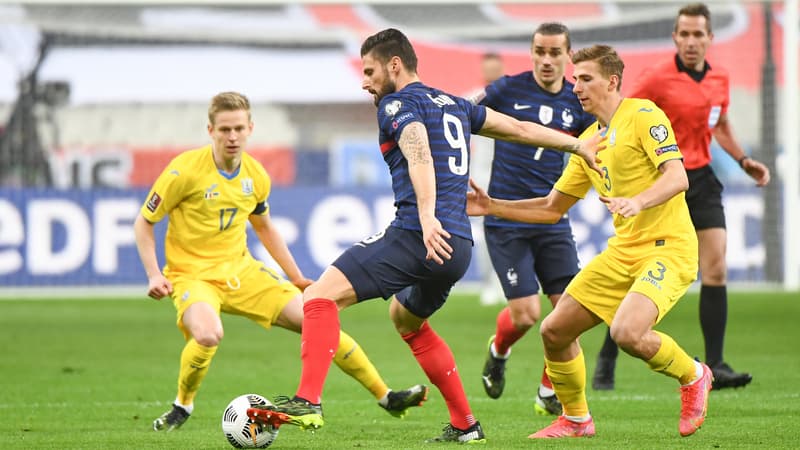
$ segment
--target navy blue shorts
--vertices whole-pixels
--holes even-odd
[[[465,273],[470,263],[472,254],[472,240],[452,235],[448,242],[453,249],[452,258],[441,265],[433,261],[425,261],[426,252],[421,232],[402,229],[390,226],[384,231],[355,244],[347,250],[333,263],[346,277],[354,288],[358,302],[379,297],[386,299],[396,295],[401,304],[416,316],[423,318],[429,317],[444,304],[452,287]]]
[[[687,170],[687,175],[689,182],[689,187],[686,193],[686,201],[694,227],[697,231],[712,228],[726,228],[726,224],[722,199],[723,186],[709,165],[698,169]]]
[[[541,282],[543,292],[548,295],[563,293],[566,286],[579,271],[576,245],[570,228],[546,230],[539,228],[524,228],[484,226],[487,245],[492,264],[499,279],[507,299],[513,299],[538,294]]]

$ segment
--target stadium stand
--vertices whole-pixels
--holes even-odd
[[[38,128],[45,151],[104,151],[123,148],[158,149],[188,148],[204,141],[203,127],[197,125],[209,93],[230,89],[245,92],[253,102],[257,125],[252,141],[255,146],[327,153],[343,141],[361,142],[374,138],[374,108],[360,88],[358,45],[365,34],[386,26],[400,27],[416,38],[421,73],[426,82],[462,94],[477,86],[479,55],[487,49],[501,51],[510,73],[529,69],[528,48],[532,23],[548,20],[564,20],[573,30],[573,46],[578,48],[588,43],[607,42],[623,49],[627,73],[638,73],[653,56],[673,51],[668,39],[675,2],[610,2],[577,4],[425,3],[409,8],[400,2],[352,5],[336,4],[204,5],[155,4],[93,5],[33,4],[3,6],[0,35],[0,65],[6,66],[0,79],[0,111],[8,111],[15,100],[18,82],[7,74],[16,71],[22,76],[35,66],[39,82],[67,82],[71,97],[65,105],[37,106]],[[760,38],[760,26],[749,19],[755,7],[734,3],[715,6],[715,53],[726,58]],[[734,101],[746,106],[758,103],[758,70],[733,66]],[[732,106],[731,113],[736,122],[757,123],[757,109]],[[301,165],[294,180],[321,180],[318,166],[307,177]],[[757,126],[744,129],[743,141],[756,141]],[[761,50],[755,45],[752,56],[757,59]]]

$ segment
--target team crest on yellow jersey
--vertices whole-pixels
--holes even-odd
[[[244,195],[249,195],[253,194],[254,191],[253,180],[252,178],[245,178],[241,180],[242,191]]]

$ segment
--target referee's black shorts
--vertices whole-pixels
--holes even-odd
[[[689,185],[686,195],[686,199],[691,218],[696,231],[713,228],[726,228],[722,198],[723,186],[713,171],[710,165],[697,169],[687,170]]]

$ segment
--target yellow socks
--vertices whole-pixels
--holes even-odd
[[[556,390],[556,394],[563,407],[563,415],[576,418],[583,417],[587,417],[589,413],[585,392],[586,380],[586,370],[583,352],[581,350],[577,357],[572,360],[564,362],[558,362],[549,360],[545,358],[546,366],[546,372]]]
[[[193,400],[204,378],[207,373],[212,359],[218,347],[206,347],[199,344],[192,338],[186,344],[181,354],[179,375],[178,380],[178,392],[177,401],[179,404],[188,406],[193,404]]]
[[[664,374],[668,376],[679,380],[681,384],[686,384],[697,378],[695,361],[669,336],[658,331],[654,331],[661,339],[661,345],[658,351],[651,359],[646,362],[651,369]]]
[[[340,332],[339,346],[334,358],[334,362],[347,374],[355,379],[374,395],[374,397],[379,400],[386,395],[389,390],[386,384],[364,352],[354,339],[344,332]]]

